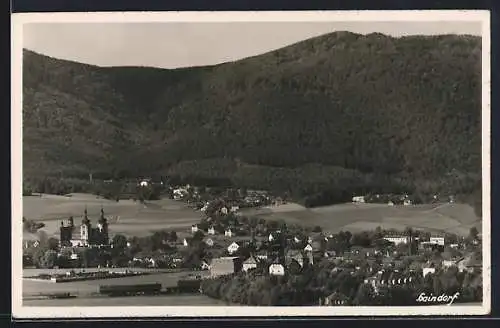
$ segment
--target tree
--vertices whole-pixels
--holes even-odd
[[[127,239],[124,235],[118,234],[116,234],[113,238],[112,243],[113,247],[117,249],[122,250],[126,248],[127,246]]]
[[[476,240],[478,237],[478,233],[479,235],[478,229],[475,227],[471,227],[469,231],[469,238],[472,240]]]
[[[322,232],[322,228],[319,226],[315,226],[312,231],[318,233]]]
[[[57,252],[51,249],[50,249],[45,252],[45,253],[42,260],[42,267],[47,268],[52,268],[56,265],[58,257]]]
[[[59,247],[59,243],[58,239],[52,237],[48,239],[48,248],[52,250],[57,251]]]
[[[169,235],[169,241],[174,242],[176,242],[178,238],[176,231],[174,231],[172,230]]]

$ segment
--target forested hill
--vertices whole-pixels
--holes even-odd
[[[429,37],[417,36],[394,38],[380,34],[360,35],[348,32],[335,32],[254,57],[214,66],[171,70],[148,68],[102,68],[50,58],[24,50],[24,87],[24,170],[27,175],[61,174],[72,176],[94,172],[124,172],[128,175],[173,172],[179,167],[207,164],[204,171],[237,160],[247,170],[264,167],[285,168],[299,175],[317,165],[327,169],[334,167],[364,174],[388,174],[430,180],[450,174],[477,175],[481,170],[481,41],[479,37],[450,35]],[[226,174],[241,174],[241,165]]]

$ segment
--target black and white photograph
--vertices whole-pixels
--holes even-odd
[[[490,32],[489,11],[216,12],[68,13],[13,14],[12,19],[12,315],[19,318],[301,316],[484,315],[490,312]]]

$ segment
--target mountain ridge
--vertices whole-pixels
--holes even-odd
[[[309,163],[358,171],[367,174],[399,175],[432,180],[454,169],[465,174],[481,174],[481,39],[473,36],[409,36],[401,37],[335,32],[293,44],[284,48],[232,62],[202,67],[167,69],[144,67],[102,67],[51,58],[27,50],[23,50],[24,136],[24,169],[28,176],[53,175],[55,171],[68,176],[84,176],[91,171],[113,172],[122,171],[132,176],[175,170],[179,163],[225,158],[263,167],[301,167]]]

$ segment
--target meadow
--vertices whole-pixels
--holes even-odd
[[[378,226],[384,229],[392,229],[403,230],[407,227],[436,233],[445,232],[464,236],[468,235],[470,229],[473,225],[481,232],[481,220],[476,216],[472,207],[464,204],[443,204],[400,206],[389,206],[385,204],[353,204],[349,203],[308,209],[294,204],[264,208],[256,210],[252,209],[244,211],[248,215],[252,215],[265,219],[282,220],[288,223],[322,227],[323,231],[333,233],[344,231],[358,232],[365,230],[373,230]]]
[[[149,201],[145,204],[131,200],[122,200],[118,202],[104,199],[91,194],[71,194],[71,197],[44,194],[40,197],[36,196],[23,196],[23,216],[31,220],[45,223],[45,230],[49,236],[58,236],[61,221],[73,216],[76,226],[80,224],[85,207],[87,208],[89,219],[95,225],[100,215],[101,206],[103,208],[108,219],[110,236],[117,234],[123,234],[127,236],[146,236],[156,231],[166,229],[180,231],[187,231],[192,224],[199,222],[201,215],[180,202],[165,198],[157,201]]]
[[[403,230],[407,227],[434,232],[446,232],[466,236],[473,225],[481,232],[481,220],[476,216],[472,207],[465,204],[449,203],[426,205],[400,206],[390,206],[383,204],[342,204],[308,209],[296,204],[290,203],[285,205],[254,209],[244,209],[241,214],[267,219],[282,220],[286,222],[310,226],[321,226],[324,231],[334,233],[342,230],[354,232],[374,229],[378,226],[387,229]],[[128,236],[145,236],[159,230],[176,230],[181,238],[190,231],[190,226],[200,221],[202,214],[188,207],[182,202],[166,199],[148,202],[144,204],[130,200],[112,201],[85,194],[74,194],[70,197],[47,195],[40,197],[33,196],[23,197],[23,215],[28,219],[46,223],[45,231],[50,235],[57,236],[61,220],[74,216],[77,226],[80,222],[86,206],[89,216],[94,225],[97,220],[102,206],[108,219],[110,235],[121,234]]]

